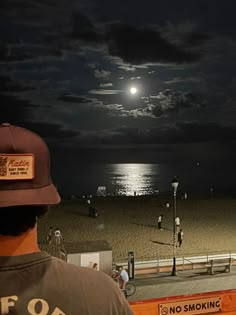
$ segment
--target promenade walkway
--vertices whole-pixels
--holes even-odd
[[[177,276],[171,276],[169,272],[169,274],[156,274],[142,275],[136,276],[134,280],[130,280],[135,283],[137,288],[136,293],[132,296],[127,299],[130,301],[134,301],[165,297],[199,293],[216,291],[225,290],[236,289],[236,266],[231,266],[231,273],[218,273],[211,275],[206,274],[206,270],[179,271]]]

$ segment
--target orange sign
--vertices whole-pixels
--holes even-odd
[[[219,314],[236,315],[236,289],[234,290],[230,290],[210,292],[200,293],[188,295],[176,296],[139,301],[134,302],[130,302],[131,307],[135,315],[182,315],[213,314]]]
[[[0,180],[26,180],[33,179],[34,177],[34,155],[32,154],[0,154]]]
[[[221,311],[221,298],[219,297],[207,297],[209,298],[195,299],[184,300],[177,302],[175,302],[163,303],[159,305],[159,311],[160,315],[166,315],[181,314],[192,315],[203,314],[219,312]]]

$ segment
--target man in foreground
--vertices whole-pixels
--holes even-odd
[[[74,315],[129,315],[133,314],[126,300],[112,279],[103,273],[88,268],[76,267],[39,250],[37,242],[37,219],[46,213],[49,205],[55,205],[60,202],[60,198],[50,178],[50,159],[47,147],[40,137],[28,130],[5,123],[0,126],[0,302],[0,314],[9,314]]]

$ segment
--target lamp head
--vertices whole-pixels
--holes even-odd
[[[174,177],[171,184],[175,194],[177,191],[178,184],[179,184],[176,178],[177,177]]]

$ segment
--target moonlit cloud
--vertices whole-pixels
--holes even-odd
[[[97,78],[99,78],[103,79],[108,77],[111,73],[111,71],[101,70],[96,69],[94,72],[94,76]]]
[[[99,90],[95,90],[96,89],[92,90],[88,90],[90,91],[87,93],[92,94],[105,95],[114,94],[118,94],[124,92],[123,90],[101,90],[103,89]]]
[[[88,66],[93,69],[96,69],[97,68],[99,64],[97,63],[89,63]]]
[[[174,78],[170,80],[165,81],[164,83],[167,84],[173,84],[187,82],[201,82],[203,79],[199,77],[177,77],[175,78]]]
[[[102,83],[101,82],[100,87],[110,87],[114,85],[111,83]]]
[[[124,62],[121,58],[116,56],[112,56],[108,55],[107,57],[106,55],[106,59],[112,64],[114,64],[118,66],[118,68],[127,72],[135,72],[136,70],[136,66],[134,66],[129,63]]]
[[[125,65],[120,65],[119,68],[125,70],[125,71],[129,71],[133,72],[136,71],[136,68],[130,65],[123,64]]]

